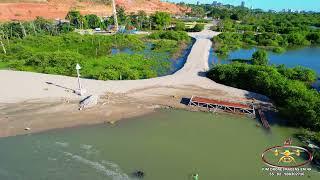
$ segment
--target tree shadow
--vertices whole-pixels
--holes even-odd
[[[260,94],[252,92],[249,92],[245,94],[245,97],[248,99],[254,99],[265,102],[269,102],[270,100],[267,96]]]
[[[76,91],[73,89],[63,86],[50,82],[46,82],[46,84],[55,86],[61,88],[65,89],[66,90],[71,91],[71,92],[76,94]]]
[[[189,103],[191,99],[189,98],[187,98],[183,97],[180,102],[182,104],[187,105],[185,106],[189,105]]]
[[[290,124],[288,119],[283,118],[276,108],[273,104],[271,100],[267,96],[252,92],[249,92],[244,96],[248,99],[255,99],[261,102],[253,102],[255,106],[255,109],[261,109],[263,112],[267,120],[271,127],[275,125],[282,127],[294,127],[294,126]]]
[[[198,72],[198,74],[197,72],[198,76],[204,77],[208,77],[206,76],[207,74],[207,72]]]

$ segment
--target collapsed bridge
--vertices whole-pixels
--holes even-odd
[[[253,118],[257,117],[256,116],[256,110],[254,105],[252,101],[251,103],[245,102],[237,102],[222,100],[210,99],[196,96],[192,96],[190,100],[188,105],[190,106],[194,106],[203,108],[207,108],[210,112],[216,112],[217,110],[221,110],[227,112],[237,114],[243,114],[248,115]],[[270,126],[262,110],[260,108],[258,109],[257,109],[259,117],[260,120],[264,128],[269,129],[270,129]]]

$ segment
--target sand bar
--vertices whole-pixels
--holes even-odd
[[[77,88],[77,79],[73,77],[26,72],[4,70],[0,70],[0,127],[2,128],[0,132],[0,137],[44,131],[45,130],[114,121],[121,119],[137,116],[150,112],[160,107],[169,107],[186,109],[187,107],[181,103],[182,99],[193,95],[219,99],[243,100],[247,98],[265,99],[264,96],[239,89],[226,86],[215,82],[205,77],[204,74],[209,68],[208,61],[209,53],[212,43],[210,39],[218,33],[208,30],[196,33],[188,33],[197,40],[194,44],[183,68],[171,75],[149,79],[139,80],[105,81],[82,79],[83,86],[87,91],[88,95],[93,94],[101,96],[100,104],[95,108],[82,111],[77,110],[78,103],[81,97],[72,92]],[[24,127],[30,127],[30,130],[26,132]]]

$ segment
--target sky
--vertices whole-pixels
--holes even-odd
[[[195,3],[198,1],[201,3],[212,3],[213,1],[217,1],[222,3],[225,4],[240,5],[241,1],[245,1],[245,6],[251,8],[249,7],[253,6],[253,8],[258,8],[262,9],[267,10],[271,9],[279,11],[283,9],[303,10],[307,11],[311,10],[312,11],[316,11],[320,12],[320,0],[166,0],[164,1],[176,2]]]

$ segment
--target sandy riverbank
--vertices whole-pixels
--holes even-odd
[[[90,80],[86,79],[82,80],[83,86],[87,89],[88,95],[93,94],[98,95],[102,97],[98,106],[93,109],[82,111],[77,110],[78,101],[83,98],[73,93],[76,88],[77,83],[76,78],[56,75],[51,75],[27,72],[20,72],[4,70],[0,71],[0,83],[3,87],[0,88],[0,117],[1,137],[27,133],[43,131],[48,129],[68,127],[87,124],[101,123],[107,121],[113,121],[140,115],[151,112],[155,109],[162,106],[180,108],[188,108],[180,102],[182,98],[189,98],[193,95],[203,96],[221,99],[234,99],[253,98],[260,99],[264,97],[254,93],[222,85],[214,82],[204,76],[204,74],[209,68],[208,62],[209,52],[212,44],[210,38],[218,34],[208,30],[197,33],[188,34],[196,39],[196,41],[183,68],[172,75],[143,80],[125,81],[104,81]],[[31,131],[25,131],[24,127],[30,127]]]

